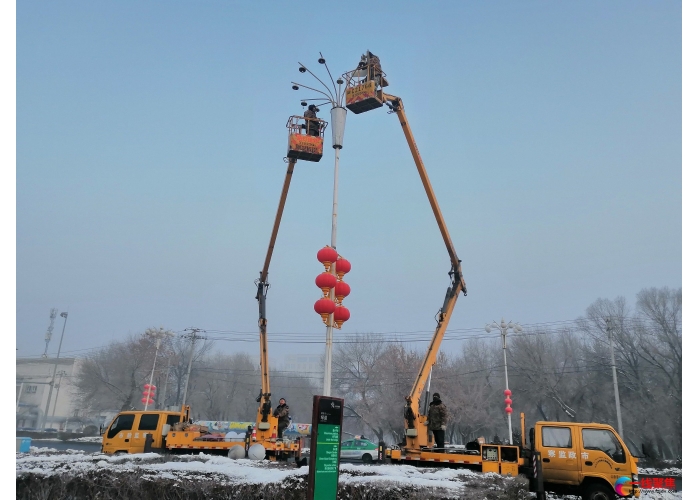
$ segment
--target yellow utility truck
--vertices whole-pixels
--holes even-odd
[[[285,461],[293,457],[298,462],[301,457],[300,438],[293,439],[259,439],[254,426],[248,427],[244,438],[229,438],[223,433],[210,432],[208,427],[189,422],[190,406],[184,406],[180,412],[156,410],[150,411],[122,411],[112,421],[109,426],[103,429],[102,452],[107,454],[157,452],[184,453],[202,452],[208,454],[228,455],[237,458],[268,459],[272,461]]]

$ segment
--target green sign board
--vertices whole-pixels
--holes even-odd
[[[319,396],[314,396],[311,453],[309,471],[309,488],[307,496],[307,500],[335,500],[337,496],[339,469],[340,447],[340,439],[342,426],[343,404],[343,399]]]
[[[315,467],[315,477],[314,500],[335,499],[337,494],[337,489],[339,469],[340,426],[331,424],[318,424],[318,435],[316,448]]]

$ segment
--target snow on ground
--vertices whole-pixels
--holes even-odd
[[[209,455],[165,455],[149,453],[113,456],[100,453],[87,453],[75,450],[59,451],[55,449],[31,447],[29,453],[16,453],[16,477],[31,474],[46,477],[63,474],[79,475],[97,471],[106,471],[111,474],[123,472],[137,472],[144,478],[165,478],[177,481],[182,479],[197,480],[214,480],[229,484],[263,484],[280,483],[286,480],[304,480],[308,473],[308,466],[297,468],[292,464],[246,460],[233,460],[226,457]],[[457,497],[465,490],[465,485],[481,479],[499,478],[507,482],[515,479],[474,472],[466,469],[418,468],[407,465],[368,465],[340,464],[340,482],[349,485],[371,485],[381,488],[402,487],[407,486],[440,490]],[[663,490],[643,490],[640,499],[645,500],[681,500],[682,493]],[[548,498],[554,500],[573,500],[578,497],[560,496],[548,494]],[[664,473],[671,471],[676,475],[681,475],[681,469],[665,469]]]
[[[641,468],[641,466],[638,470],[639,474],[653,475],[668,476],[681,476],[682,472],[680,468],[673,467],[661,469],[655,468]]]
[[[67,442],[78,442],[97,443],[101,443],[102,441],[102,436],[92,436],[88,437],[84,437],[72,439],[67,440]]]
[[[268,461],[234,460],[225,457],[201,454],[197,455],[165,455],[149,453],[113,456],[97,453],[86,453],[75,450],[61,451],[51,448],[40,448],[32,447],[29,453],[18,453],[16,460],[16,475],[33,474],[46,477],[63,474],[79,475],[92,471],[106,470],[112,474],[138,471],[142,475],[173,479],[211,479],[213,474],[221,481],[231,484],[262,484],[279,483],[285,480],[308,475],[308,466],[298,468],[292,464],[282,464]],[[341,464],[340,482],[358,485],[371,484],[376,487],[395,487],[408,486],[447,490],[458,496],[465,486],[464,477],[486,478],[495,474],[480,474],[464,469],[460,470],[437,468],[418,468],[406,465],[367,465]],[[507,482],[513,479],[504,478]]]

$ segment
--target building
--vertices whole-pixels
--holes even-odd
[[[74,430],[85,425],[84,418],[79,409],[74,390],[70,382],[77,370],[80,360],[76,358],[37,358],[33,359],[16,359],[16,428],[37,429],[41,426],[58,430]],[[56,376],[45,423],[43,421],[49,395],[54,370],[56,366]]]

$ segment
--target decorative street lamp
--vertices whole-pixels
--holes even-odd
[[[344,80],[338,77],[334,82],[323,55],[319,51],[320,57],[317,62],[324,66],[330,78],[330,87],[319,78],[303,64],[299,63],[299,73],[310,73],[326,90],[321,90],[294,82],[292,86],[293,90],[297,90],[301,87],[316,92],[324,97],[305,99],[301,101],[302,106],[307,106],[307,101],[317,101],[319,106],[330,104],[331,123],[333,146],[335,150],[335,159],[332,220],[331,247],[336,250],[338,191],[339,159],[339,152],[342,147],[347,110],[344,105],[345,93],[342,87]],[[332,360],[332,344],[335,312],[330,312],[327,326],[323,396],[330,396],[331,388]],[[335,289],[330,287],[328,299],[335,301]],[[336,277],[336,265],[334,261],[330,268],[330,273]]]
[[[509,444],[513,445],[513,438],[511,416],[513,410],[511,407],[512,401],[511,397],[512,393],[509,388],[508,379],[506,349],[506,336],[509,329],[516,333],[522,332],[522,327],[517,323],[509,322],[507,325],[502,317],[500,324],[495,322],[495,321],[485,326],[485,330],[488,334],[494,329],[498,329],[501,333],[503,349],[505,376],[505,388],[504,392],[505,398],[505,411],[508,417]]]
[[[149,387],[143,392],[150,392],[142,400],[145,406],[144,411],[148,410],[149,403],[152,401],[151,394],[155,388],[152,384],[158,353],[162,339],[174,335],[171,331],[167,331],[160,327],[160,329],[156,330],[152,328],[146,329],[145,335],[156,339],[156,350],[152,369],[148,385]]]
[[[59,315],[64,318],[64,323],[59,343],[59,345],[55,363],[51,382],[49,388],[48,396],[44,412],[43,423],[40,427],[42,431],[46,426],[51,399],[56,377],[58,364],[58,360],[60,357],[61,348],[66,326],[68,313],[67,312],[63,312]]]

